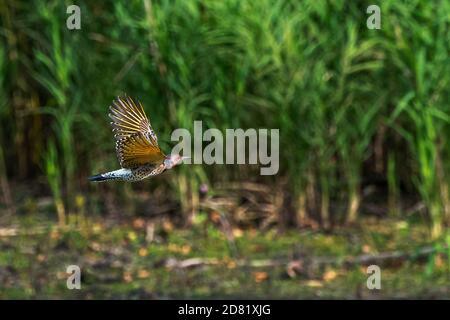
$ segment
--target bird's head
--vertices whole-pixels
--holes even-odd
[[[184,160],[189,158],[191,157],[181,156],[177,154],[172,154],[174,155],[170,155],[165,158],[164,163],[165,169],[170,169],[179,164]]]

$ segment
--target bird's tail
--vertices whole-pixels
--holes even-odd
[[[91,176],[87,179],[89,179],[89,181],[95,182],[99,182],[109,180],[113,178],[108,178],[103,176],[105,175],[101,174],[98,174],[96,175]]]
[[[117,170],[101,174],[94,175],[88,178],[90,180],[88,181],[99,182],[111,180],[126,180],[130,173],[128,169],[120,169],[118,170]]]

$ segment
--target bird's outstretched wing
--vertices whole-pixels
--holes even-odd
[[[109,116],[112,120],[111,124],[113,128],[114,135],[116,139],[116,153],[121,166],[124,168],[132,168],[146,164],[154,164],[161,163],[165,157],[158,144],[157,137],[146,115],[140,102],[135,103],[129,96],[119,97],[115,100],[110,108],[110,112]]]

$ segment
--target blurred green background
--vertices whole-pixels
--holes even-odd
[[[0,1],[0,298],[329,298],[450,297],[449,229],[450,221],[450,56],[450,1],[381,0],[381,30],[368,30],[366,9],[374,1],[284,1],[266,0],[186,1],[142,0],[120,1]],[[192,129],[194,120],[201,120],[205,128],[280,128],[280,172],[275,176],[260,176],[258,165],[185,165],[143,182],[89,184],[88,175],[118,168],[107,112],[112,99],[124,92],[141,100],[166,153],[174,146],[169,134],[176,128]],[[82,268],[82,290],[67,290],[65,267],[74,263]],[[382,290],[368,290],[366,286],[368,263],[382,266]],[[81,30],[66,29],[67,9],[72,3],[81,7]]]

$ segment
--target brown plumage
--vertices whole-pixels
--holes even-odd
[[[129,96],[119,97],[115,100],[110,108],[109,118],[113,119],[111,123],[116,141],[116,154],[122,169],[97,175],[90,177],[90,181],[100,181],[118,179],[128,181],[138,181],[158,174],[180,163],[183,158],[177,155],[166,156],[161,150],[158,144],[158,139],[148,119],[140,102],[135,103]]]

